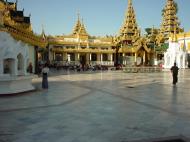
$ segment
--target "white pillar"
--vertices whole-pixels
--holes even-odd
[[[99,55],[97,52],[97,61],[101,61],[100,53]]]
[[[113,59],[113,54],[111,52],[110,56],[110,60],[112,63]]]
[[[75,61],[79,61],[79,54],[77,53],[75,53]]]
[[[135,64],[137,61],[137,53],[135,53]]]
[[[16,58],[11,65],[11,72],[12,70],[11,74],[14,75],[18,75],[18,62],[17,58]]]
[[[89,58],[91,63],[92,59],[92,55],[91,52],[89,56],[91,56]]]
[[[100,56],[100,60],[102,63],[103,59],[103,54],[101,52]]]
[[[24,58],[24,62],[23,66],[24,64],[23,71],[23,75],[27,75],[27,66],[28,68],[27,60],[28,59]]]
[[[145,62],[145,52],[144,50],[143,59],[143,65]]]
[[[68,63],[69,62],[71,61],[70,54],[67,54]]]
[[[78,62],[80,59],[80,53],[78,53]]]
[[[3,74],[3,70],[4,68],[3,64],[3,60],[0,60],[0,75]]]

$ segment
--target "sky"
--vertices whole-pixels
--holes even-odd
[[[46,34],[49,35],[66,35],[71,34],[75,24],[77,20],[77,13],[79,12],[82,19],[85,25],[87,31],[90,35],[94,36],[117,35],[120,29],[125,18],[125,13],[127,9],[128,4],[128,0],[18,0],[18,9],[20,10],[24,9],[25,16],[31,15],[31,19],[32,27],[34,32],[40,34],[42,30],[42,24]],[[143,34],[145,28],[153,27],[159,28],[162,20],[161,12],[164,7],[166,3],[166,0],[133,0],[133,6],[135,10],[136,17],[137,23]],[[190,10],[189,6],[190,4],[190,0],[175,0],[178,4],[178,17],[181,23],[181,27],[183,27],[186,31],[190,31]]]

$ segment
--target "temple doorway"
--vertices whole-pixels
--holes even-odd
[[[87,64],[86,63],[86,54],[82,54],[81,56],[80,54],[80,63],[83,65]]]

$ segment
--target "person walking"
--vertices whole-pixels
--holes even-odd
[[[170,69],[173,76],[173,83],[175,86],[178,81],[178,71],[179,69],[176,65],[176,63],[173,64],[175,65],[170,68],[172,69]]]
[[[49,68],[47,64],[47,62],[42,69],[42,88],[44,89],[48,89],[48,76]]]

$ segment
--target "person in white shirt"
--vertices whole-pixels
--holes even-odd
[[[46,63],[43,68],[42,71],[42,88],[44,89],[48,89],[48,75],[49,69],[47,63]]]

